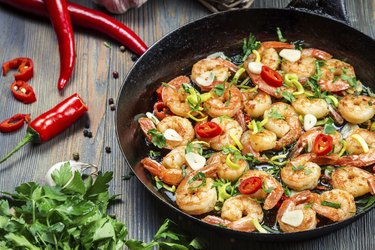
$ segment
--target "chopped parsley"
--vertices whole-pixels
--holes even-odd
[[[339,203],[331,202],[327,201],[323,201],[321,204],[324,206],[326,206],[338,209],[339,208],[341,208],[341,204]]]
[[[281,30],[278,26],[276,29],[276,30],[278,38],[279,41],[282,42],[287,42],[287,39],[284,38]]]
[[[243,52],[242,61],[245,61],[250,54],[251,54],[253,50],[257,50],[260,46],[261,43],[258,41],[257,41],[255,36],[251,33],[250,33],[248,38],[247,39],[245,38],[243,42],[243,46],[242,51]]]
[[[297,40],[290,43],[293,44],[295,47],[295,49],[300,50],[304,49],[303,48],[303,45],[304,41],[302,40]]]
[[[272,108],[270,112],[267,116],[270,118],[285,120],[285,118],[276,108]]]
[[[283,98],[290,102],[291,103],[295,101],[296,99],[293,94],[292,94],[288,92],[282,92],[282,94]]]
[[[206,177],[205,173],[201,172],[198,172],[195,176],[188,181],[189,186],[190,185],[195,181],[201,181],[201,183],[196,186],[190,186],[189,189],[194,189],[204,186],[202,187],[206,186]]]
[[[214,93],[218,96],[223,96],[225,89],[225,85],[223,84],[218,84],[216,85],[215,85],[214,89]]]
[[[162,133],[157,130],[158,129],[152,128],[154,129],[150,129],[147,133],[149,135],[151,135],[151,142],[157,147],[162,148],[166,146],[166,139]]]
[[[304,169],[305,167],[302,165],[299,166],[295,167],[297,166],[292,166],[292,170],[295,171],[299,171]]]

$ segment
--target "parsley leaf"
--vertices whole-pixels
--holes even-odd
[[[324,128],[323,133],[326,134],[334,134],[336,130],[336,129],[333,125],[332,123],[328,123],[324,125]]]
[[[295,49],[300,50],[304,49],[303,48],[303,45],[304,41],[302,40],[297,40],[290,43],[293,44],[295,47]]]
[[[338,209],[339,208],[341,208],[341,204],[339,203],[332,202],[326,201],[322,201],[322,203],[320,203],[324,206],[327,206]]]
[[[268,112],[268,116],[269,118],[280,119],[285,120],[285,118],[277,109],[273,108],[272,108],[270,112],[269,114]]]
[[[294,95],[288,92],[282,92],[282,94],[283,98],[290,102],[291,103],[295,101],[296,100],[294,96],[292,96]]]
[[[162,133],[157,130],[158,129],[153,128],[148,131],[147,134],[152,136],[151,138],[151,142],[156,146],[160,148],[164,148],[162,147],[166,146],[166,139]]]
[[[297,166],[292,166],[292,170],[295,171],[299,171],[304,169],[305,167],[302,165],[299,166],[295,167]]]
[[[218,84],[216,85],[215,85],[214,89],[214,93],[219,96],[223,96],[225,89],[225,85],[223,84]]]
[[[196,186],[190,186],[189,189],[195,189],[206,185],[206,177],[205,173],[201,172],[198,172],[195,176],[188,181],[188,184],[191,184],[196,181],[201,181],[199,182],[201,183]]]
[[[243,51],[242,61],[245,61],[250,54],[251,54],[253,50],[257,50],[260,46],[260,42],[256,40],[256,37],[251,33],[250,33],[248,38],[246,39],[245,37],[243,44],[242,53]]]

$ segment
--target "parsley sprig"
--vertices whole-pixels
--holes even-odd
[[[256,40],[256,38],[251,32],[246,40],[246,37],[243,42],[243,49],[242,47],[243,52],[242,61],[245,61],[250,54],[251,54],[253,50],[257,50],[260,46],[260,42]]]

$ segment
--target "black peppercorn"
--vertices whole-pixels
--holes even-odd
[[[74,152],[72,156],[73,156],[73,160],[78,161],[80,157],[78,152]]]
[[[90,130],[87,135],[88,138],[92,138],[92,132]]]
[[[133,55],[132,54],[131,59],[133,62],[137,61],[139,57],[137,55]]]
[[[112,76],[115,80],[116,79],[119,77],[119,73],[116,71],[115,70],[112,74]]]
[[[114,104],[111,104],[110,107],[111,111],[114,111],[116,108]]]
[[[114,99],[113,98],[109,98],[108,102],[110,106],[111,105],[114,104]]]
[[[105,149],[106,153],[111,153],[111,148],[108,146],[106,146]]]
[[[83,134],[86,138],[88,135],[89,131],[86,129],[83,130]]]
[[[120,46],[120,50],[123,54],[126,50],[125,46]]]

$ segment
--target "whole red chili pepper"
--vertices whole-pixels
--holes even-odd
[[[54,28],[58,40],[60,59],[60,74],[58,82],[58,89],[61,90],[64,88],[71,77],[73,70],[75,62],[76,53],[75,52],[74,35],[72,27],[69,12],[68,14],[67,4],[65,0],[44,0],[45,5],[47,8],[51,22]]]
[[[32,103],[36,101],[36,98],[35,93],[33,89],[29,84],[24,81],[15,81],[11,86],[10,88],[14,97],[18,100],[26,104],[28,104]]]
[[[48,141],[49,140],[67,128],[72,124],[86,112],[88,108],[78,94],[73,94],[73,95],[64,100],[60,103],[50,110],[44,113],[29,123],[25,137],[20,141],[16,147],[3,158],[0,160],[0,164],[6,160],[21,148],[28,143],[31,142],[39,143]]]
[[[25,121],[28,123],[30,120],[30,114],[15,114],[15,115],[5,120],[0,123],[0,132],[6,133],[15,131],[21,129]]]
[[[7,73],[8,73],[10,69],[14,69],[18,68],[19,73],[14,75],[16,81],[20,80],[25,81],[26,81],[30,80],[33,76],[33,62],[30,58],[26,58],[20,57],[21,58],[16,58],[12,60],[6,62],[2,64],[2,72],[4,77]]]
[[[94,10],[92,10],[76,4],[67,2],[67,7],[73,24],[98,31],[107,35],[118,41],[129,48],[132,51],[138,55],[142,55],[147,49],[147,47],[143,41],[130,29],[122,23],[111,17],[101,12]],[[11,6],[24,11],[44,16],[49,16],[43,0],[0,0],[1,3]]]

